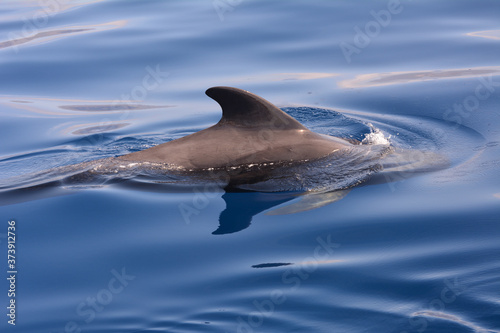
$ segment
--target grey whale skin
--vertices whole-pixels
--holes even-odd
[[[164,163],[177,168],[192,171],[212,169],[226,169],[257,165],[270,166],[289,165],[319,159],[327,156],[343,148],[353,145],[349,142],[342,139],[312,132],[305,127],[296,120],[263,98],[242,89],[221,86],[209,88],[205,93],[221,105],[222,111],[222,117],[218,123],[208,128],[184,137],[144,150],[117,157],[118,162],[141,162]]]

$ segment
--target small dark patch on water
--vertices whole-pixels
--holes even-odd
[[[294,263],[264,263],[262,264],[252,265],[252,268],[267,268],[276,267],[292,265]]]

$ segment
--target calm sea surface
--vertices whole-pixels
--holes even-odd
[[[500,1],[474,1],[259,1],[243,0],[143,1],[80,0],[22,1],[2,0],[0,4],[0,332],[106,332],[397,332],[500,332]],[[175,191],[160,185],[80,184],[50,183],[34,176],[48,169],[129,153],[190,134],[218,122],[221,114],[219,106],[203,93],[208,87],[222,85],[250,90],[272,102],[315,131],[393,146],[407,152],[358,186],[339,192],[318,191],[331,181],[330,174],[308,169],[311,195],[288,192],[251,192],[229,193],[199,184]]]

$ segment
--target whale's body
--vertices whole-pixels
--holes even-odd
[[[214,87],[207,90],[206,94],[220,104],[223,114],[219,122],[213,126],[190,135],[141,151],[121,156],[115,159],[125,162],[142,162],[163,163],[178,168],[194,171],[199,170],[233,168],[242,166],[259,164],[269,166],[283,164],[300,163],[325,157],[353,144],[345,140],[312,132],[305,127],[296,120],[266,100],[247,91],[229,87]]]

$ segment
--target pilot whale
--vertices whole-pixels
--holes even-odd
[[[222,109],[222,116],[219,122],[213,126],[190,135],[144,150],[117,157],[117,160],[124,162],[141,162],[164,163],[176,168],[193,171],[212,169],[228,169],[254,165],[269,166],[303,162],[323,158],[351,145],[351,143],[343,139],[312,132],[292,117],[281,110],[268,101],[256,95],[244,90],[236,88],[219,86],[210,88],[206,91],[207,95],[219,103]]]
[[[222,110],[222,117],[215,125],[186,136],[137,152],[64,166],[17,177],[4,185],[0,184],[0,191],[6,191],[63,186],[67,188],[79,188],[83,186],[99,186],[119,183],[125,186],[145,188],[157,187],[159,182],[176,191],[194,185],[215,186],[228,191],[238,191],[245,190],[267,192],[308,190],[316,187],[318,181],[324,183],[334,182],[336,187],[343,188],[359,183],[359,179],[370,173],[380,156],[375,154],[367,154],[368,148],[358,142],[313,132],[270,102],[245,90],[231,87],[218,86],[207,89],[206,94],[217,102]]]

